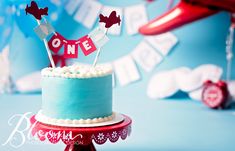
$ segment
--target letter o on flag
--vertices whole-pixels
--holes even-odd
[[[53,39],[52,41],[52,45],[55,49],[56,48],[60,47],[61,43],[60,39],[56,38],[57,39]]]
[[[64,40],[63,36],[62,36],[58,33],[56,33],[56,34],[52,36],[48,43],[49,49],[55,53],[58,53],[62,46],[63,46],[63,42],[62,41]]]

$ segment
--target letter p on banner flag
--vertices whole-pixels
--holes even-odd
[[[77,58],[78,56],[78,42],[75,40],[69,40],[65,43],[64,48],[64,58]]]
[[[63,46],[63,42],[64,38],[58,33],[56,33],[56,34],[52,36],[48,43],[49,49],[55,53],[58,53],[62,46]]]

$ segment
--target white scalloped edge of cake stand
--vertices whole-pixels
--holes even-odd
[[[122,122],[124,120],[124,116],[122,114],[118,113],[115,112],[115,115],[113,119],[109,121],[102,122],[89,124],[82,124],[66,123],[55,123],[51,121],[43,121],[41,117],[40,119],[40,115],[39,117],[37,113],[35,117],[36,119],[36,120],[42,123],[56,126],[69,127],[95,127],[104,126],[116,124]]]

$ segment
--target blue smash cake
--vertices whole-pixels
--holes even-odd
[[[112,110],[112,67],[108,65],[98,65],[94,68],[86,65],[74,65],[61,68],[60,67],[54,68],[46,68],[42,70],[42,77],[41,81],[42,91],[42,108],[36,116],[37,119],[42,122],[56,124],[88,124],[104,122],[108,121],[113,119],[115,115]]]

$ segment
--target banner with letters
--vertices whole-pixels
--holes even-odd
[[[40,39],[44,39],[46,37],[50,34],[53,33],[53,35],[48,42],[48,48],[55,54],[57,54],[63,46],[64,49],[63,54],[63,58],[78,58],[79,54],[78,52],[80,48],[84,55],[86,56],[92,53],[103,46],[104,45],[109,41],[109,39],[103,30],[99,27],[98,27],[89,33],[89,34],[82,37],[76,40],[68,40],[63,37],[60,33],[52,31],[50,32],[48,32],[49,26],[46,26],[44,29],[44,24],[42,24],[35,28],[35,31],[40,38]],[[47,32],[45,31],[46,29],[47,31]]]
[[[80,47],[84,55],[86,56],[93,52],[97,49],[91,38],[87,35],[83,37],[78,39],[79,40],[67,40],[62,36],[58,33],[54,33],[56,34],[52,36],[48,43],[48,45],[51,51],[55,52],[53,53],[58,53],[58,52],[64,45],[64,57],[67,58],[78,58],[78,47]]]

